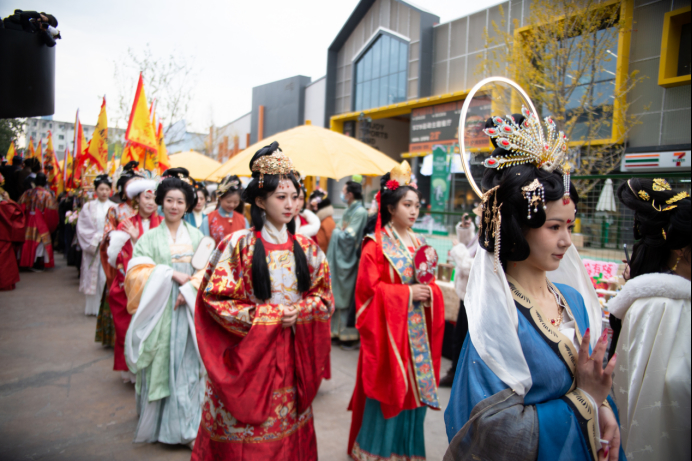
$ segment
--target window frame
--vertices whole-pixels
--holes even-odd
[[[351,60],[351,106],[350,110],[353,112],[357,110],[356,107],[357,95],[356,90],[358,82],[357,79],[357,63],[374,45],[381,36],[387,35],[392,39],[398,40],[406,44],[405,86],[404,91],[407,96],[408,92],[409,65],[410,61],[410,49],[411,39],[394,31],[380,26],[354,55]],[[376,106],[365,109],[361,109],[360,111],[375,109],[379,107],[386,107],[391,104],[387,104],[383,106]],[[401,104],[399,103],[392,104]]]
[[[681,76],[677,76],[678,61],[679,55],[679,48],[681,37],[681,26],[691,22],[691,6],[687,6],[664,14],[663,33],[661,43],[660,61],[659,66],[658,85],[667,88],[685,85],[691,84],[691,74]]]

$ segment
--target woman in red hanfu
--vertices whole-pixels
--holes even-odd
[[[102,264],[106,277],[106,283],[102,297],[97,318],[95,340],[105,346],[115,346],[115,328],[108,300],[108,292],[116,275],[116,269],[108,264],[108,257],[107,250],[109,246],[110,234],[117,229],[120,223],[136,214],[131,201],[126,195],[126,186],[133,180],[141,177],[134,169],[140,164],[134,160],[125,165],[116,183],[116,190],[122,202],[109,210],[106,217],[103,237],[99,252]]]
[[[191,460],[225,460],[244,461],[267,460],[317,460],[317,450],[311,405],[321,382],[331,349],[329,321],[333,308],[329,269],[324,254],[312,240],[294,233],[294,216],[298,185],[291,162],[274,143],[256,152],[249,165],[254,176],[243,196],[250,203],[253,228],[226,237],[212,254],[197,300],[195,319],[199,350],[208,374],[206,395],[202,410],[202,419]]]
[[[0,173],[0,262],[0,291],[7,291],[15,289],[15,285],[20,280],[14,243],[23,241],[24,237],[24,227],[26,222],[26,218],[20,206],[9,198],[9,194],[3,189],[4,179]]]
[[[27,217],[27,224],[20,262],[20,267],[25,267],[40,271],[44,268],[54,268],[54,260],[51,234],[57,229],[58,221],[58,204],[51,191],[46,188],[47,178],[44,173],[38,172],[32,182],[36,186],[26,191],[20,198],[18,204],[23,206]]]
[[[244,206],[241,197],[243,190],[241,182],[237,175],[229,175],[224,178],[217,188],[216,193],[218,200],[218,204],[217,209],[213,211],[207,216],[210,235],[215,241],[217,245],[227,236],[239,230],[245,229],[247,225],[245,218],[242,213]]]
[[[108,302],[112,314],[115,331],[114,360],[114,371],[121,371],[121,377],[124,383],[135,383],[135,375],[129,371],[124,354],[124,341],[132,316],[127,310],[127,298],[124,286],[128,263],[132,257],[134,246],[139,238],[147,231],[156,227],[162,222],[163,218],[156,213],[157,207],[155,200],[156,181],[152,179],[131,180],[126,187],[127,198],[132,201],[133,207],[138,213],[132,217],[124,220],[118,224],[117,230],[111,232],[107,252],[109,266],[115,269],[115,276],[108,293]]]
[[[423,425],[427,407],[440,410],[437,393],[444,326],[444,303],[441,291],[434,281],[425,286],[416,281],[413,262],[417,249],[426,243],[410,231],[418,216],[420,204],[417,190],[409,185],[411,176],[409,164],[405,162],[382,177],[379,195],[380,206],[375,233],[365,237],[356,286],[356,326],[360,332],[361,344],[356,385],[349,409],[353,411],[348,452],[355,460],[425,460],[425,450]]]

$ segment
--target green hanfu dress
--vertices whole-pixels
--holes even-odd
[[[134,442],[160,442],[170,444],[187,444],[195,439],[201,419],[201,407],[204,396],[203,378],[205,371],[199,356],[194,325],[194,309],[198,283],[196,276],[182,287],[172,279],[173,272],[177,271],[193,276],[194,270],[190,261],[204,234],[186,222],[181,222],[174,240],[167,226],[163,224],[143,234],[137,243],[127,269],[125,288],[128,299],[128,312],[134,313],[125,340],[125,355],[130,371],[136,374],[136,397],[139,419]],[[186,302],[174,310],[179,293],[183,294]]]
[[[359,338],[357,329],[346,327],[350,308],[354,300],[355,287],[358,271],[363,233],[368,217],[367,211],[360,201],[354,201],[349,207],[343,216],[341,225],[336,227],[333,231],[327,252],[327,257],[332,277],[332,286],[335,302],[335,311],[331,319],[331,332],[332,338],[337,338],[343,341],[357,340]]]

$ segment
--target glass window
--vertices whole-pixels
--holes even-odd
[[[354,109],[359,111],[405,101],[406,97],[407,69],[407,63],[408,43],[387,34],[381,34],[355,64],[355,74],[356,80],[354,88],[356,92],[354,100]]]
[[[576,140],[588,137],[601,136],[605,138],[610,137],[607,120],[612,117],[612,109],[614,102],[614,95],[617,59],[616,50],[606,50],[605,59],[595,60],[586,53],[578,53],[567,70],[565,86],[569,97],[565,106],[567,118],[579,113],[571,135],[571,139]],[[594,49],[606,39],[612,43],[617,43],[617,37],[618,31],[616,27],[610,27],[599,30],[595,35],[584,36],[582,35],[561,40],[560,47],[566,49]],[[598,133],[589,133],[587,111],[603,119],[602,128]],[[593,41],[592,45],[588,44],[587,40]]]

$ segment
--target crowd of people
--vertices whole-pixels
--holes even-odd
[[[171,168],[158,178],[130,163],[115,177],[96,176],[88,193],[56,200],[40,170],[15,175],[12,188],[29,177],[30,187],[18,197],[3,192],[0,204],[0,255],[4,259],[0,289],[12,289],[19,280],[18,266],[39,270],[53,267],[53,240],[69,255],[76,246],[81,253],[80,290],[85,296],[85,315],[97,315],[96,340],[114,348],[114,369],[126,385],[133,385],[138,422],[133,441],[190,445],[193,460],[315,460],[318,455],[312,404],[323,379],[331,379],[331,347],[359,351],[356,380],[349,409],[352,417],[347,451],[356,460],[422,460],[426,457],[424,424],[427,409],[443,410],[449,444],[444,460],[656,460],[690,459],[690,195],[673,189],[664,179],[630,179],[619,188],[618,197],[634,214],[635,244],[624,289],[608,305],[615,333],[609,355],[599,302],[571,237],[579,203],[579,192],[571,181],[558,138],[547,157],[526,147],[509,150],[493,134],[509,126],[514,133],[539,122],[525,114],[487,120],[486,131],[495,147],[484,174],[482,205],[474,211],[476,222],[465,215],[457,228],[458,242],[450,254],[457,267],[455,286],[461,302],[453,340],[453,363],[444,377],[440,373],[445,322],[443,294],[430,271],[438,259],[433,249],[412,228],[420,213],[421,197],[406,161],[381,177],[375,208],[369,216],[360,182],[347,181],[340,195],[348,207],[338,223],[328,193],[318,188],[308,194],[290,159],[275,142],[259,150],[250,160],[251,180],[228,176],[213,188],[192,179],[185,168]],[[60,214],[79,213],[72,238],[65,227],[54,239]],[[443,409],[439,395],[439,386],[451,387],[450,403]]]

